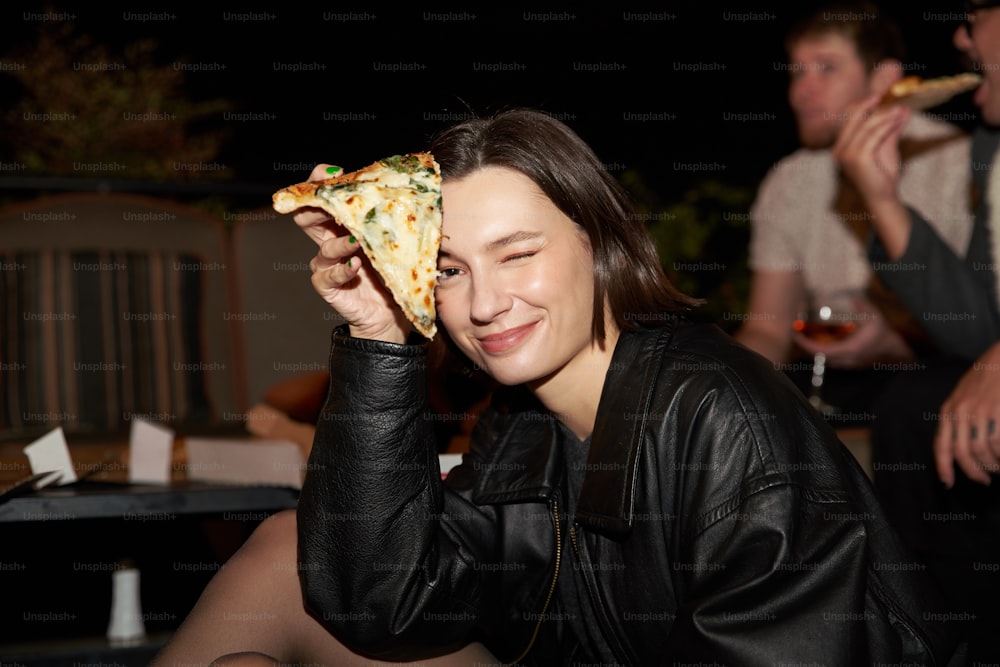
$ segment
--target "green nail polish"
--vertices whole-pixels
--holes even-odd
[[[356,239],[352,234],[349,238],[349,242],[353,244],[354,243],[356,243]]]
[[[332,175],[342,171],[342,168],[338,166],[328,166],[326,169],[326,173],[327,173]]]

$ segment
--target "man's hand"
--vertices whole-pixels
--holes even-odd
[[[908,242],[911,223],[905,206],[899,196],[898,189],[901,170],[900,138],[909,116],[909,109],[896,105],[885,108],[878,108],[880,96],[874,95],[848,109],[847,117],[833,149],[833,155],[844,175],[853,183],[863,200],[874,228],[881,241],[890,260],[895,261],[904,253]]]
[[[939,477],[949,489],[955,484],[955,464],[973,481],[986,485],[991,483],[991,474],[1000,471],[1000,343],[994,343],[962,377],[942,406],[939,415],[938,431],[934,443],[934,456]]]
[[[880,96],[874,95],[848,109],[847,117],[833,149],[833,156],[843,171],[854,183],[865,200],[869,202],[895,197],[899,180],[901,159],[898,143],[903,129],[909,117],[909,110],[901,106],[878,108]]]

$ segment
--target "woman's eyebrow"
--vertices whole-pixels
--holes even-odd
[[[487,243],[485,249],[491,251],[523,241],[531,240],[543,236],[542,231],[517,231],[494,240]]]

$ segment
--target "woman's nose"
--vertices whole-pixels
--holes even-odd
[[[512,299],[502,285],[495,280],[484,279],[480,278],[479,280],[473,279],[472,288],[472,297],[470,307],[470,317],[477,322],[490,322],[511,307]]]

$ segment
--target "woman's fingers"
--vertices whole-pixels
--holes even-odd
[[[343,230],[331,217],[327,212],[322,209],[314,207],[303,207],[296,210],[292,217],[295,223],[304,231],[319,245],[329,239],[343,234]],[[341,167],[320,162],[312,171],[308,179],[309,182],[325,180],[336,176],[344,172]]]
[[[334,290],[338,290],[353,281],[360,270],[362,263],[361,258],[355,256],[361,246],[350,236],[342,236],[328,239],[321,244],[319,251],[310,263],[310,267],[313,272],[312,282],[314,287],[326,298]]]
[[[315,291],[347,321],[351,328],[351,335],[393,342],[404,342],[411,326],[387,291],[378,274],[359,250],[361,245],[323,209],[316,207],[301,207],[293,213],[293,220],[320,248],[310,263],[311,281]],[[309,181],[314,182],[338,176],[344,171],[339,167],[322,163],[312,169]]]
[[[324,163],[319,163],[313,169],[308,179],[309,182],[316,181],[325,180],[329,178],[333,178],[342,174],[343,170],[341,167]]]

